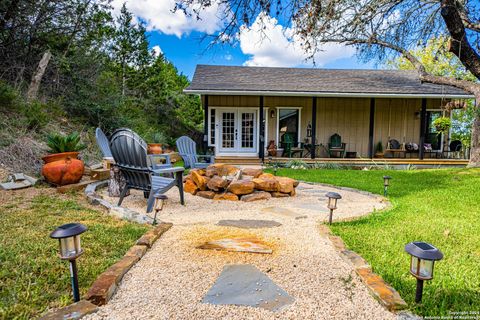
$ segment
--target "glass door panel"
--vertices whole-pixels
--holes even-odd
[[[226,151],[234,151],[236,146],[236,117],[236,112],[221,112],[221,142],[220,149]]]
[[[247,148],[249,152],[254,149],[256,144],[255,143],[256,139],[255,138],[255,112],[241,112],[241,117],[240,130],[241,134],[239,143],[240,149],[239,151],[246,151]]]

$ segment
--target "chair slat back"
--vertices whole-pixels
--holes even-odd
[[[96,138],[97,143],[103,155],[103,157],[108,158],[112,158],[113,156],[110,147],[110,142],[104,133],[100,128],[96,128],[95,136]]]
[[[196,143],[190,138],[186,136],[181,136],[183,137],[178,138],[176,142],[177,148],[179,153],[182,157],[184,161],[185,168],[189,168],[193,167],[196,162],[198,162],[196,147]]]
[[[330,137],[330,147],[333,148],[341,148],[342,146],[342,141],[341,136],[336,133]]]
[[[122,128],[115,131],[111,138],[111,151],[116,164],[119,167],[125,178],[129,187],[147,191],[151,189],[151,170],[148,165],[147,158],[147,145],[143,139],[137,134],[131,130]]]

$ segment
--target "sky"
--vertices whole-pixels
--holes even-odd
[[[176,0],[131,0],[126,2],[127,7],[134,15],[137,20],[145,24],[149,37],[150,47],[158,53],[162,52],[166,58],[174,64],[179,71],[191,79],[197,64],[233,65],[240,66],[297,67],[338,68],[373,68],[373,65],[360,62],[355,55],[355,50],[351,47],[335,44],[325,45],[315,57],[315,66],[311,60],[306,60],[307,55],[302,49],[293,29],[284,26],[274,18],[267,17],[264,32],[265,38],[261,34],[258,18],[249,25],[241,28],[233,44],[208,46],[209,42],[205,36],[222,30],[223,26],[221,16],[222,9],[213,2],[211,7],[201,12],[201,21],[194,17],[186,15],[182,11],[172,12]],[[115,11],[119,11],[125,0],[114,0],[112,4]]]

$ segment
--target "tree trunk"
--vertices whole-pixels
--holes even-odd
[[[119,168],[114,166],[110,170],[110,178],[108,186],[108,192],[110,197],[119,197],[122,191],[126,184],[125,178],[123,176]],[[130,192],[127,192],[126,196],[128,196]]]
[[[31,80],[27,93],[27,101],[31,102],[37,98],[38,93],[41,81],[45,72],[51,57],[51,55],[50,51],[46,51],[43,55],[42,58],[39,63],[36,71]]]
[[[471,143],[470,158],[469,162],[468,167],[480,167],[480,91],[475,93],[476,100],[475,103],[475,113],[474,121],[472,126],[471,139]]]

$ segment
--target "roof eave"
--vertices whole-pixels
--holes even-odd
[[[311,92],[289,91],[253,91],[231,90],[213,90],[191,89],[186,88],[182,91],[187,94],[208,95],[233,95],[254,96],[258,95],[265,96],[287,96],[310,97],[335,97],[380,98],[439,98],[462,99],[474,99],[474,95],[464,94],[434,94],[430,93],[426,94],[416,94],[394,93],[359,93],[351,92],[353,93],[343,92]]]

